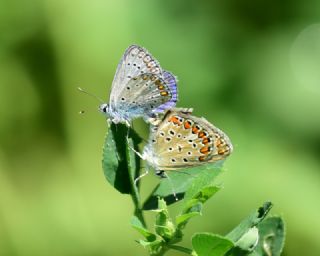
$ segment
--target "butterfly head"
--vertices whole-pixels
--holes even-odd
[[[109,104],[105,103],[104,103],[99,106],[99,110],[103,113],[109,116],[110,114],[110,108]]]

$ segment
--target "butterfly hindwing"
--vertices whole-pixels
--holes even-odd
[[[206,119],[193,116],[178,109],[173,109],[172,111],[168,111],[160,123],[153,129],[148,148],[149,156],[151,151],[152,158],[151,161],[155,168],[161,170],[173,170],[200,165],[210,162],[214,162],[225,158],[231,153],[232,149],[231,143],[227,136],[220,130],[208,122]]]

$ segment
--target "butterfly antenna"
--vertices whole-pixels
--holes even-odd
[[[100,98],[94,94],[91,93],[86,91],[86,90],[83,89],[79,87],[77,89],[81,92],[86,94],[96,99],[102,103],[104,103],[104,101]]]

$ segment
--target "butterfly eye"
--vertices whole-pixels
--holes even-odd
[[[109,111],[109,105],[107,104],[101,104],[103,105],[99,105],[101,106],[99,107],[101,112],[106,113],[110,112]]]

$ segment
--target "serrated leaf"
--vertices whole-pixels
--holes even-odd
[[[236,243],[237,241],[253,227],[260,223],[266,216],[271,209],[272,207],[272,203],[270,202],[266,202],[266,203],[251,214],[246,218],[234,229],[229,233],[226,237]]]
[[[222,256],[231,249],[234,245],[232,241],[224,237],[217,235],[209,233],[196,233],[192,238],[192,245],[194,250],[198,256]]]
[[[179,200],[183,199],[186,191],[191,187],[197,192],[198,192],[197,188],[205,186],[211,185],[213,181],[221,172],[222,165],[223,161],[220,161],[214,164],[209,164],[183,170],[166,172],[170,179],[166,178],[161,179],[159,185],[153,190],[151,194],[145,202],[143,206],[143,210],[151,210],[157,208],[157,197],[165,198],[164,199],[168,205],[177,202],[176,198],[173,195],[173,191],[175,192]],[[190,190],[190,196],[194,196],[193,195]]]
[[[156,240],[156,235],[146,229],[141,222],[136,216],[133,216],[131,220],[131,224],[134,229],[135,229],[141,234],[145,237],[148,242],[152,242]]]
[[[140,168],[140,160],[138,157],[131,155],[135,153],[131,149],[127,147],[127,137],[129,134],[129,139],[128,139],[135,149],[138,150],[138,144],[142,141],[139,137],[132,129],[128,128],[123,124],[114,124],[112,123],[109,127],[105,140],[103,150],[103,154],[102,165],[105,176],[108,182],[121,193],[130,194],[132,193],[131,188],[132,177],[138,177],[138,171]]]
[[[284,223],[281,217],[270,217],[262,221],[258,226],[260,239],[258,244],[254,251],[257,255],[275,256],[279,256],[284,248],[285,232]],[[254,254],[250,254],[250,256],[254,256]]]

